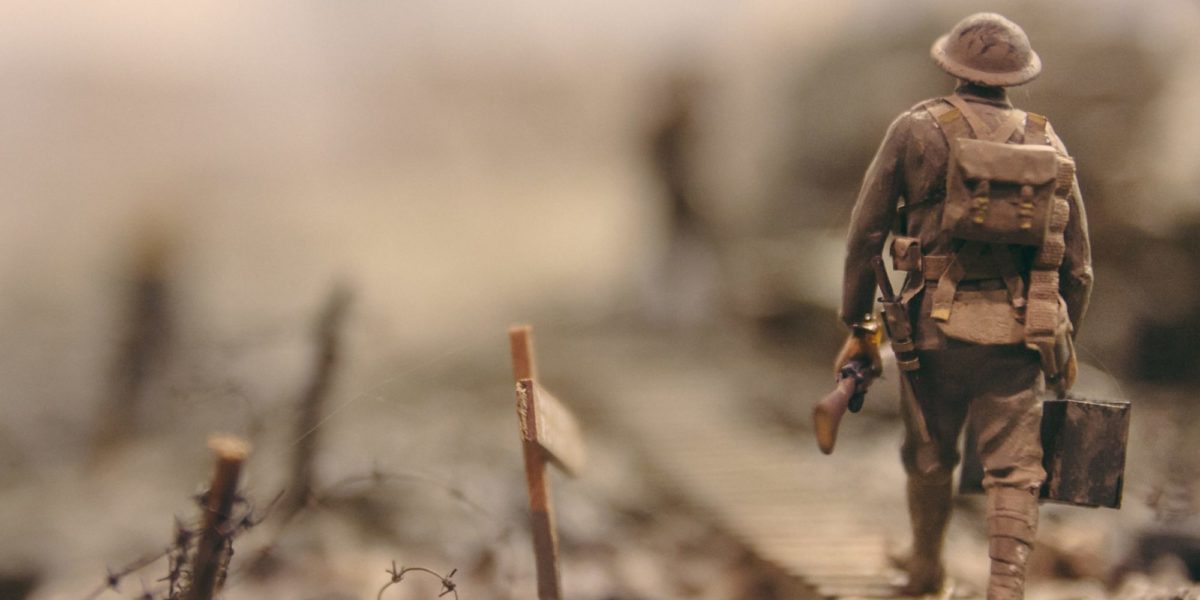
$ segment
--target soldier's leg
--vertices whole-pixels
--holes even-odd
[[[987,492],[987,520],[991,568],[987,599],[992,600],[1019,600],[1024,598],[1025,565],[1032,549],[1038,521],[1038,493],[1044,478],[1040,432],[1042,409],[1040,396],[1041,376],[1037,355],[1021,346],[995,347],[980,366],[988,373],[981,375],[979,394],[973,403],[970,419],[977,434],[978,450],[984,470],[983,484]]]
[[[952,473],[959,460],[957,442],[966,414],[967,401],[961,379],[947,369],[947,357],[944,351],[921,352],[921,387],[916,391],[922,404],[928,407],[925,413],[926,423],[933,439],[933,447],[928,449],[917,435],[908,401],[902,402],[902,414],[906,432],[901,454],[907,476],[907,498],[912,530],[912,550],[905,566],[910,578],[903,592],[914,595],[936,592],[942,587],[945,575],[942,559],[943,543],[952,508]],[[931,471],[918,464],[918,455],[936,455],[936,463]],[[901,393],[908,396],[913,391],[906,385],[902,385]]]

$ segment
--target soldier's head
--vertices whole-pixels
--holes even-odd
[[[1041,72],[1041,59],[1032,49],[1028,38],[1022,28],[1001,15],[993,13],[978,13],[967,17],[954,26],[949,33],[940,37],[931,47],[931,54],[935,62],[944,70],[963,81],[991,87],[1004,87],[1020,85],[1033,79]]]

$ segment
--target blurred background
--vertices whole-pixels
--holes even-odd
[[[248,493],[265,506],[286,478],[286,464],[303,439],[321,438],[318,469],[325,483],[387,468],[438,483],[342,493],[341,517],[309,516],[264,534],[277,559],[229,588],[229,597],[319,597],[367,597],[386,581],[383,569],[406,554],[441,572],[458,567],[475,597],[523,597],[532,590],[528,540],[501,523],[519,522],[524,501],[505,346],[507,325],[531,321],[540,336],[543,374],[591,424],[598,474],[565,495],[587,508],[564,516],[573,598],[752,597],[732,582],[754,554],[655,485],[588,370],[604,362],[619,372],[685,378],[693,367],[756,374],[747,406],[793,417],[798,438],[810,404],[826,387],[796,389],[800,372],[824,372],[843,335],[837,323],[844,232],[860,179],[891,118],[925,98],[950,92],[954,82],[927,57],[930,43],[971,11],[997,10],[1024,26],[1046,66],[1040,79],[1010,92],[1015,105],[1047,115],[1077,160],[1091,229],[1097,281],[1090,316],[1079,338],[1085,391],[1130,399],[1136,404],[1131,456],[1142,477],[1128,492],[1123,542],[1100,541],[1110,558],[1079,577],[1110,578],[1122,563],[1151,571],[1137,555],[1147,526],[1168,516],[1196,532],[1194,386],[1200,375],[1200,111],[1200,5],[1193,1],[840,2],[611,0],[265,2],[15,2],[0,4],[0,332],[0,535],[4,597],[83,597],[114,568],[169,542],[172,515],[194,511],[188,498],[207,477],[206,435],[229,430],[255,443]],[[339,305],[328,397],[309,429],[297,429],[297,405],[320,370],[313,328]],[[684,368],[624,356],[620,348],[649,341],[688,357]],[[1181,543],[1172,573],[1197,575],[1200,541]],[[463,497],[483,505],[487,518],[446,499]],[[319,594],[297,565],[322,572]],[[878,408],[881,427],[894,427],[894,408]],[[111,597],[139,594],[136,576]],[[1177,498],[1169,516],[1157,501],[1165,494]]]

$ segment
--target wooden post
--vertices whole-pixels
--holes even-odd
[[[576,474],[582,466],[584,458],[582,439],[575,417],[556,399],[536,384],[536,366],[532,348],[531,327],[517,326],[509,329],[513,373],[516,383],[517,407],[530,503],[532,536],[535,556],[539,600],[560,600],[562,596],[558,560],[558,545],[553,507],[546,466],[547,460],[554,462],[569,474]]]
[[[535,366],[531,333],[532,328],[528,325],[512,326],[509,331],[511,358],[514,381],[519,381],[523,379],[537,379]]]
[[[241,468],[249,452],[249,445],[241,439],[231,436],[215,436],[209,439],[209,446],[216,456],[216,464],[212,481],[205,498],[205,509],[200,540],[196,548],[192,573],[192,582],[187,596],[188,600],[211,600],[219,586],[218,581],[225,555],[226,538],[230,533],[229,522],[231,518]]]
[[[314,487],[316,455],[319,449],[321,433],[319,425],[340,357],[342,329],[352,298],[350,289],[339,283],[334,287],[319,315],[313,332],[316,351],[316,358],[310,381],[299,403],[299,417],[296,422],[296,436],[299,442],[295,445],[291,463],[290,482],[283,503],[284,516],[291,516],[309,504]]]
[[[531,528],[534,550],[539,600],[561,600],[561,589],[558,562],[558,544],[553,511],[544,458],[536,440],[527,435],[534,415],[528,408],[528,403],[520,401],[525,397],[518,386],[518,412],[531,513]],[[533,379],[537,373],[532,349],[531,326],[510,327],[509,334],[514,378],[517,382]]]

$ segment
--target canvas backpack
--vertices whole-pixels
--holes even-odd
[[[953,110],[944,112],[938,119],[948,137],[950,151],[941,227],[954,239],[991,243],[1042,247],[1048,234],[1059,168],[1059,154],[1053,147],[1034,141],[1045,138],[1045,118],[1015,110],[1011,111],[1008,120],[994,130],[988,128],[964,100],[954,95],[946,100]],[[1022,124],[1026,130],[1026,144],[1009,144],[1008,140]]]
[[[988,127],[962,97],[951,95],[933,102],[926,107],[944,133],[950,150],[941,226],[961,252],[979,253],[985,247],[997,264],[1015,313],[1023,323],[1022,329],[1005,335],[1023,338],[1024,344],[1038,351],[1049,383],[1059,382],[1065,354],[1072,353],[1069,321],[1059,291],[1059,270],[1065,253],[1064,235],[1070,211],[1067,199],[1074,183],[1075,162],[1049,144],[1046,117],[1013,109],[1007,119],[994,129]],[[939,279],[933,294],[931,315],[945,331],[956,326],[951,319],[958,281],[964,272],[956,256]],[[1028,283],[1015,269],[1012,245],[1035,247]],[[978,329],[981,324],[960,314],[960,332]],[[1023,127],[1025,144],[1007,143],[1014,133]]]

